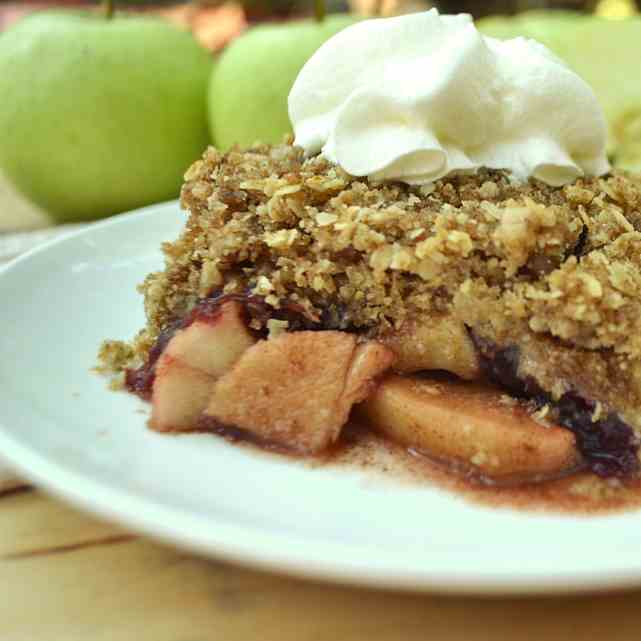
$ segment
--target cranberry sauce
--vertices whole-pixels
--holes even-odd
[[[204,414],[198,420],[196,428],[197,430],[216,434],[233,443],[243,443],[256,446],[263,450],[274,452],[284,455],[299,457],[304,456],[282,444],[262,438],[248,430],[222,423],[215,418]]]
[[[138,368],[132,369],[127,369],[125,373],[125,385],[128,390],[147,400],[151,397],[152,388],[155,377],[156,363],[175,332],[182,327],[182,321],[176,321],[165,328],[159,335],[149,352],[147,360],[143,365]]]
[[[597,401],[583,397],[574,391],[567,392],[558,401],[554,401],[550,395],[531,377],[520,378],[518,373],[520,358],[520,348],[515,345],[501,348],[471,332],[472,339],[479,355],[481,367],[486,377],[491,381],[505,388],[517,397],[531,400],[539,407],[549,404],[559,425],[571,430],[575,435],[578,448],[593,472],[601,477],[625,477],[631,475],[639,469],[638,453],[639,443],[632,428],[621,419],[617,413],[611,412],[603,418],[593,421]]]

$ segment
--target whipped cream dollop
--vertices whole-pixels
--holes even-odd
[[[481,167],[509,170],[516,181],[534,177],[554,186],[565,184],[583,175],[600,175],[610,170],[606,155],[606,120],[591,87],[541,44],[524,38],[502,41],[480,35],[469,15],[440,15],[435,9],[423,13],[391,18],[364,20],[338,33],[320,47],[300,72],[289,96],[289,113],[294,129],[295,141],[309,155],[320,153],[352,175],[378,180],[397,180],[412,184],[430,183],[454,171],[473,171]]]

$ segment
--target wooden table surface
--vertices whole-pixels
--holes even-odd
[[[339,587],[281,577],[204,559],[133,534],[117,526],[97,520],[33,489],[0,492],[0,641],[414,641],[637,641],[641,636],[641,591],[579,598],[507,599],[462,598],[401,594]],[[0,230],[42,224],[42,214],[32,211],[0,182]]]
[[[132,535],[119,527],[98,521],[36,491],[18,491],[0,497],[0,638],[4,641],[484,641],[639,641],[641,620],[640,592],[573,598],[517,599],[462,598],[401,594],[339,587],[275,576],[208,560]]]

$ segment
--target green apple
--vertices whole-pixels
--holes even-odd
[[[604,109],[609,125],[609,145],[615,166],[633,171],[641,171],[641,75],[639,71],[639,61],[641,57],[641,18],[636,17],[623,20],[612,20],[597,18],[585,22],[572,36],[566,59],[570,65],[592,85]]]
[[[568,45],[568,41],[574,29],[579,27],[585,20],[590,18],[584,14],[575,11],[553,10],[540,9],[525,12],[520,15],[520,22],[527,30],[530,37],[544,43],[559,56],[563,56]]]
[[[623,133],[620,138],[617,138],[618,144],[615,148],[613,162],[619,168],[636,173],[641,174],[641,115],[639,115],[631,128]]]
[[[480,19],[476,21],[476,25],[479,31],[486,36],[504,40],[511,39],[518,36],[530,37],[524,31],[521,25],[512,17],[500,15],[492,15]]]
[[[0,167],[21,192],[60,221],[88,220],[177,196],[185,168],[202,153],[209,141],[206,96],[212,57],[188,34],[157,18],[116,15],[111,18],[99,13],[57,12],[34,13],[0,36]]]
[[[358,18],[344,14],[333,14],[321,21],[305,20],[254,27],[238,38],[227,48],[217,61],[213,70],[209,90],[209,115],[211,132],[218,147],[225,149],[235,144],[245,147],[257,142],[272,143],[281,142],[284,135],[292,131],[288,115],[287,98],[294,81],[304,64],[327,39],[347,26],[356,22]]]
[[[574,29],[580,25],[585,18],[579,12],[556,10],[531,10],[511,17],[501,16],[491,16],[477,21],[477,28],[485,35],[501,39],[508,39],[520,36],[534,39],[545,45],[562,59],[568,46],[568,41]]]
[[[641,18],[637,17],[620,20],[613,20],[590,16],[581,16],[570,12],[536,11],[509,18],[490,18],[479,21],[479,29],[487,35],[502,38],[514,37],[520,35],[534,38],[544,43],[592,86],[604,110],[609,125],[608,150],[616,167],[641,172],[641,76],[639,72],[639,60],[641,56]]]

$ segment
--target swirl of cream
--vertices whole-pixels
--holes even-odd
[[[420,14],[364,21],[344,29],[324,44],[302,69],[289,95],[289,112],[297,143],[310,155],[320,153],[352,175],[378,180],[397,180],[412,184],[429,183],[455,171],[473,171],[481,167],[508,170],[516,181],[533,177],[552,185],[563,185],[583,175],[600,175],[610,170],[606,155],[606,120],[590,87],[541,44],[521,38],[503,41],[481,36],[468,15],[442,16],[434,9]]]

